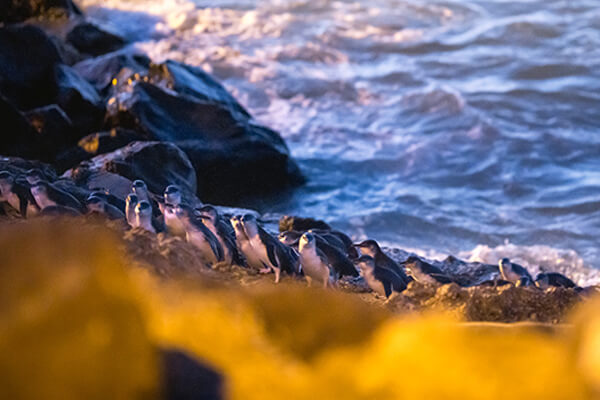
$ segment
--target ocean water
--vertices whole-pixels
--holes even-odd
[[[82,0],[78,2],[98,23],[133,40],[157,62],[169,58],[201,66],[221,80],[260,122],[279,130],[310,181],[292,193],[252,203],[263,212],[293,214],[323,219],[358,239],[367,237],[437,259],[451,253],[469,259],[496,263],[499,257],[508,256],[532,268],[543,267],[568,273],[582,284],[600,282],[600,8],[597,0],[448,1],[386,0],[334,1],[182,0]]]

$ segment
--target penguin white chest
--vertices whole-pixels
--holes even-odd
[[[320,282],[326,285],[329,280],[329,268],[323,262],[316,252],[314,248],[309,248],[303,247],[300,252],[300,262],[305,275]]]
[[[216,257],[209,243],[206,238],[202,232],[195,231],[187,231],[186,236],[186,240],[198,248],[207,262],[217,263]]]
[[[503,266],[499,269],[501,269],[501,274],[503,278],[504,279],[511,282],[517,282],[521,277],[521,275],[517,274],[513,269],[511,266]]]
[[[174,214],[169,212],[165,212],[164,216],[165,224],[171,234],[178,236],[184,236],[186,232],[183,224],[179,218]]]
[[[361,270],[361,276],[362,274],[363,278],[369,287],[375,292],[383,296],[385,296],[385,289],[383,283],[375,278],[373,270],[370,270],[370,269],[363,272]]]

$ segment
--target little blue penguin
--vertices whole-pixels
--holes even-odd
[[[110,204],[103,199],[97,196],[89,196],[86,202],[89,211],[99,213],[104,215],[110,219],[124,219],[125,217],[124,213],[116,207]]]
[[[202,255],[203,260],[208,263],[213,264],[224,261],[223,249],[217,238],[212,233],[204,224],[201,219],[194,215],[193,210],[188,207],[179,204],[175,209],[178,217],[182,222],[186,230],[186,240],[190,243],[197,247]]]
[[[397,263],[383,252],[378,244],[375,240],[366,240],[353,246],[358,249],[362,255],[367,255],[373,258],[377,267],[387,269],[395,273],[402,278],[407,285],[412,279],[408,277],[403,268]]]
[[[150,194],[147,187],[146,183],[142,180],[137,179],[133,182],[131,188],[132,192],[136,194],[138,198],[138,202],[144,200],[149,202],[151,201]]]
[[[230,218],[230,221],[234,231],[237,247],[241,254],[244,258],[248,267],[258,271],[265,271],[270,272],[270,268],[264,265],[254,250],[247,236],[241,221],[241,216],[236,215]]]
[[[545,273],[540,273],[536,276],[535,285],[541,289],[545,290],[551,287],[576,288],[577,286],[573,281],[564,275],[556,272],[549,272]]]
[[[418,282],[432,285],[453,283],[452,279],[440,269],[426,262],[415,256],[412,256],[402,263],[404,266],[408,275]]]
[[[258,224],[255,217],[251,214],[247,214],[242,217],[242,225],[255,253],[260,260],[264,264],[275,273],[275,283],[279,282],[282,271],[294,273],[295,269],[295,264],[285,246],[269,234],[262,228]]]
[[[224,251],[224,257],[226,262],[231,265],[232,263],[240,264],[240,258],[237,250],[236,243],[235,234],[231,225],[223,220],[220,216],[217,210],[212,206],[206,205],[199,209],[199,213],[204,223],[219,241]]]
[[[80,202],[71,194],[56,187],[52,184],[46,181],[40,181],[31,187],[31,192],[37,204],[43,209],[50,206],[62,206],[74,209],[80,212],[85,210]]]
[[[511,282],[515,284],[522,278],[527,278],[530,282],[534,282],[533,278],[532,278],[527,269],[520,265],[512,262],[507,258],[502,258],[499,262],[499,267],[500,273],[503,279],[507,281]]]
[[[371,289],[377,293],[388,298],[395,292],[401,292],[406,289],[407,285],[403,279],[392,271],[388,269],[377,267],[375,261],[371,256],[363,255],[356,260],[356,264],[360,270],[360,274]]]
[[[156,233],[157,231],[153,225],[152,216],[152,208],[147,200],[142,200],[137,203],[135,207],[136,226],[144,229],[149,232]]]
[[[125,213],[128,224],[133,228],[138,226],[135,212],[135,208],[139,201],[138,195],[134,193],[130,193],[126,198]]]
[[[317,248],[316,239],[312,233],[304,233],[299,240],[299,249],[300,263],[301,267],[309,286],[311,286],[313,280],[322,285],[325,289],[330,283],[331,271],[327,257]]]

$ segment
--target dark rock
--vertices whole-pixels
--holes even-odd
[[[81,135],[87,133],[92,132],[101,128],[105,111],[103,103],[99,95],[93,86],[82,77],[72,68],[63,64],[59,64],[55,66],[56,94],[56,102],[62,107],[72,120],[75,128]]]
[[[54,81],[54,66],[61,61],[58,51],[50,39],[41,29],[27,25],[10,25],[0,29],[0,92],[19,109],[29,109],[52,103],[56,92]]]
[[[257,194],[287,187],[291,184],[299,182],[300,173],[296,166],[289,156],[278,151],[272,146],[261,141],[237,139],[223,142],[207,143],[200,141],[175,142],[188,156],[197,172],[198,184],[200,191],[199,196],[203,201],[219,204],[234,204],[249,194]]]
[[[192,97],[197,100],[220,104],[233,111],[238,114],[237,119],[249,119],[250,115],[224,87],[211,76],[205,72],[200,68],[176,62],[168,59],[165,63],[159,64],[154,64],[150,67],[148,75],[151,83],[157,86],[172,90],[176,92],[180,95]]]
[[[109,131],[105,131],[91,134],[80,139],[77,146],[66,150],[58,155],[55,163],[60,170],[71,168],[86,160],[90,159],[98,155],[108,153],[125,146],[134,141],[143,140],[143,136],[134,131],[118,128]]]
[[[49,105],[28,111],[25,114],[28,120],[37,132],[36,143],[32,146],[41,148],[45,150],[43,155],[39,158],[43,161],[50,162],[54,161],[56,154],[76,142],[77,137],[73,129],[72,122],[62,109],[56,105]]]
[[[131,181],[141,179],[145,181],[150,191],[154,193],[162,193],[165,187],[171,184],[179,185],[183,192],[196,193],[196,175],[191,163],[183,151],[172,143],[152,142],[133,142],[127,146],[110,153],[98,156],[67,172],[65,177],[72,177],[79,183],[83,180],[89,181],[90,176],[99,172],[107,172],[117,174]]]
[[[183,352],[169,349],[162,351],[165,397],[168,400],[220,400],[224,399],[224,380],[221,374],[192,358]]]
[[[74,65],[73,68],[85,79],[89,82],[100,92],[104,94],[111,85],[113,80],[123,71],[125,71],[132,75],[137,73],[144,74],[147,72],[150,65],[150,60],[146,55],[121,52],[117,52],[104,55],[96,58],[85,60]]]
[[[41,149],[37,148],[33,148],[33,144],[36,140],[37,136],[35,129],[30,124],[25,116],[10,103],[7,99],[0,95],[0,118],[2,125],[3,136],[0,142],[0,155],[11,156],[21,156],[27,158],[39,158]]]
[[[105,31],[93,24],[88,22],[82,22],[74,27],[66,36],[66,40],[81,52],[96,56],[115,51],[119,49],[125,45],[125,40],[117,35]]]
[[[294,216],[287,216],[287,215],[280,218],[279,223],[279,232],[290,231],[294,230],[303,232],[312,229],[316,229],[331,230],[331,228],[328,224],[323,221],[310,218],[305,218]]]
[[[120,175],[97,168],[89,161],[84,161],[76,167],[66,171],[64,177],[72,180],[79,186],[91,191],[100,190],[105,191],[124,200],[131,191],[131,186],[133,181]]]
[[[33,17],[40,17],[53,18],[62,16],[79,15],[82,13],[71,0],[6,0],[1,3],[2,12],[0,14],[0,22],[11,23],[21,22]]]

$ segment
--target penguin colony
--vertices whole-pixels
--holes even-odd
[[[383,252],[375,240],[367,240],[355,245],[345,233],[333,230],[313,229],[306,231],[285,231],[274,237],[263,229],[254,215],[249,214],[226,217],[211,205],[205,205],[196,199],[194,204],[186,204],[178,185],[166,186],[162,198],[152,194],[143,180],[135,180],[131,186],[131,192],[124,201],[104,190],[93,190],[84,203],[58,185],[51,182],[38,170],[29,170],[22,176],[16,176],[7,171],[0,171],[0,202],[5,202],[24,218],[39,215],[81,215],[87,213],[101,214],[110,219],[126,221],[131,228],[138,228],[153,233],[165,232],[170,235],[181,237],[198,249],[204,263],[211,266],[217,263],[235,264],[264,273],[274,273],[276,284],[284,274],[304,276],[309,286],[333,287],[341,277],[361,280],[376,293],[389,299],[406,289],[412,280],[429,285],[441,285],[456,282],[439,268],[413,256],[400,263],[393,260]],[[577,288],[576,284],[564,275],[555,272],[541,273],[534,280],[525,267],[504,258],[499,261],[500,278],[494,281],[494,285],[512,284],[516,286],[529,286],[543,290],[553,287]]]

